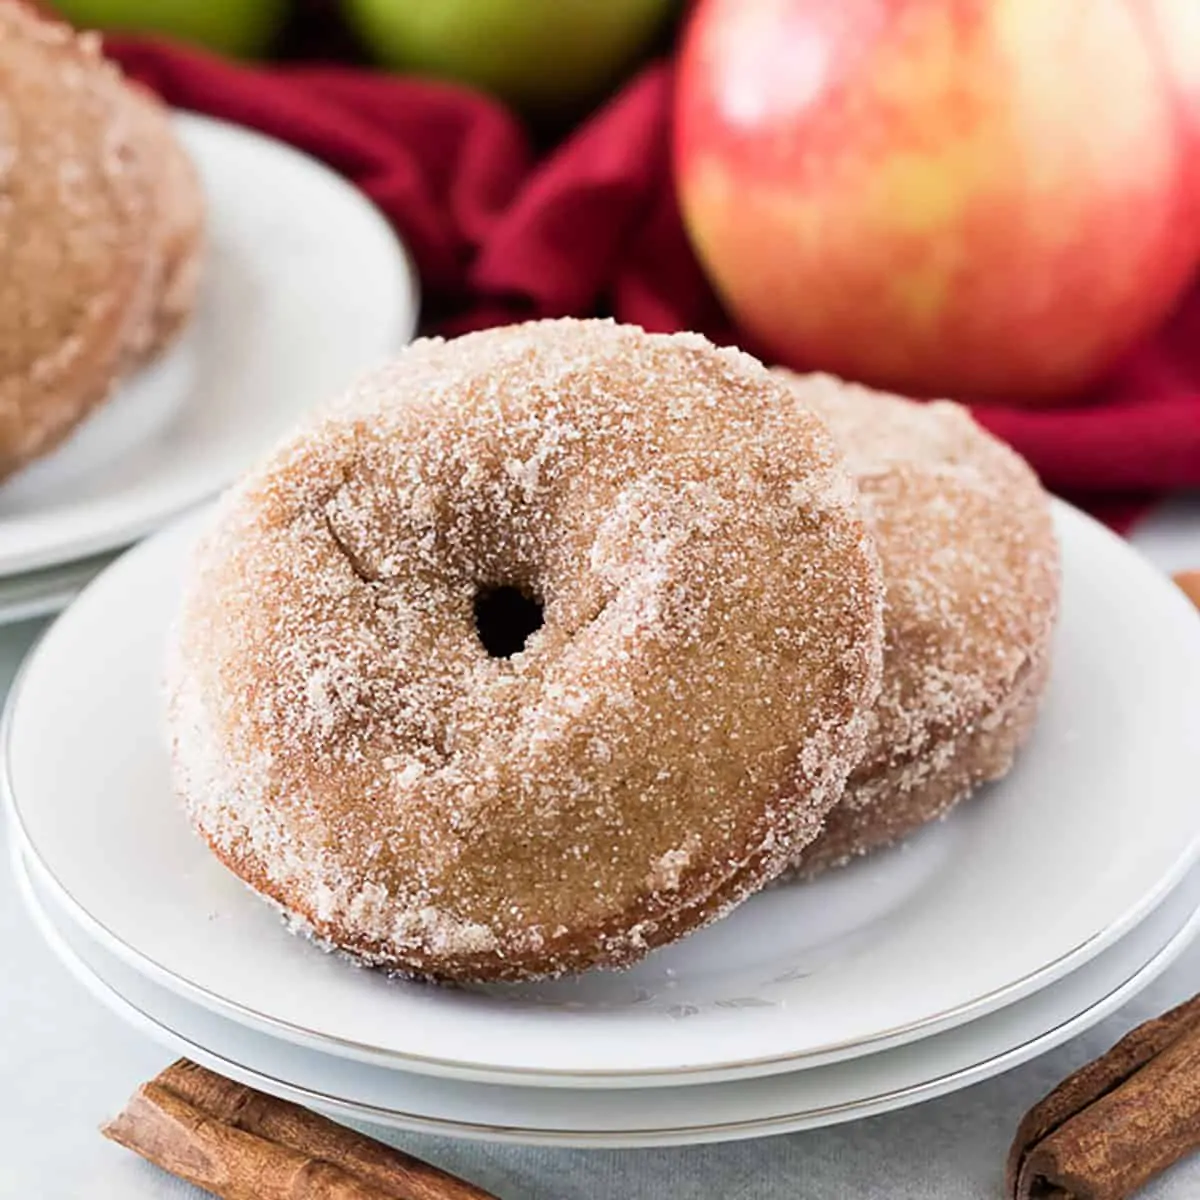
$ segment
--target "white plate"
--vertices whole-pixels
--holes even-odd
[[[98,574],[115,560],[119,552],[108,552],[82,559],[8,576],[0,575],[0,626],[55,614],[65,609]]]
[[[327,1051],[429,1073],[500,1082],[603,1086],[742,1077],[846,1058],[951,1027],[1030,994],[1093,957],[1147,914],[1194,862],[1200,816],[1195,784],[1200,772],[1200,622],[1183,596],[1113,534],[1063,504],[1056,509],[1066,576],[1054,676],[1039,729],[1014,773],[991,793],[906,847],[808,885],[767,891],[718,924],[623,973],[594,972],[557,982],[457,991],[395,981],[348,965],[287,934],[274,913],[221,867],[192,833],[173,799],[161,727],[160,660],[182,568],[205,517],[192,517],[129,553],[91,585],[33,652],[9,698],[6,791],[35,870],[110,950],[169,988],[242,1022]]]
[[[200,172],[208,202],[209,236],[205,276],[197,317],[168,355],[128,382],[58,450],[0,486],[0,575],[30,570],[126,544],[227,485],[311,405],[332,395],[397,351],[415,331],[417,312],[416,275],[385,219],[359,192],[325,167],[284,145],[241,128],[182,113],[176,117],[178,131]]]
[[[1060,981],[987,1017],[899,1048],[824,1067],[735,1082],[629,1090],[508,1087],[434,1079],[299,1048],[217,1016],[144,978],[107,953],[48,896],[37,892],[15,855],[19,887],[36,924],[63,962],[97,999],[136,1027],[172,1049],[240,1081],[341,1117],[407,1130],[497,1141],[595,1147],[654,1146],[729,1140],[819,1127],[901,1108],[974,1084],[1044,1053],[1095,1024],[1146,987],[1181,954],[1200,929],[1200,871],[1195,871],[1146,919],[1107,950]]]

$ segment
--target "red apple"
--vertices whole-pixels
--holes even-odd
[[[911,393],[1041,402],[1079,391],[1165,316],[1200,261],[1200,0],[701,0],[685,35],[677,87],[675,170],[687,227],[698,254],[731,312],[768,350],[794,366],[819,368]]]

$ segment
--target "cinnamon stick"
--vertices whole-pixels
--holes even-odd
[[[1173,576],[1173,580],[1198,609],[1200,606],[1200,570],[1193,569],[1179,572]]]
[[[1069,1077],[1028,1113],[1018,1128],[1007,1162],[1006,1189],[1011,1200],[1126,1200],[1153,1177],[1200,1146],[1200,999],[1199,995],[1162,1016],[1137,1027],[1099,1059]]]
[[[225,1200],[496,1200],[486,1192],[431,1165],[335,1123],[308,1110],[234,1082],[186,1060],[179,1060],[137,1090],[123,1111],[101,1130],[104,1135],[160,1167]]]

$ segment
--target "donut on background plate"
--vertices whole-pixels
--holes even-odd
[[[191,309],[199,254],[202,202],[198,185],[158,102],[137,92],[101,57],[97,40],[41,18],[10,0],[0,0],[0,243],[4,266],[0,281],[0,479],[54,448],[84,417],[110,395],[121,375],[171,339]]]
[[[983,782],[1004,776],[1031,730],[1047,680],[1059,592],[1059,561],[1048,497],[1025,461],[978,426],[964,407],[948,402],[919,403],[820,376],[779,372],[801,402],[827,424],[858,483],[865,516],[876,540],[885,580],[883,687],[870,720],[869,749],[850,777],[844,799],[828,816],[823,834],[800,854],[800,870],[814,872],[897,840],[941,816]]]
[[[231,869],[323,941],[369,962],[438,980],[517,979],[630,962],[724,913],[771,878],[813,838],[861,754],[882,667],[881,576],[851,480],[821,423],[796,405],[787,386],[750,358],[691,335],[657,336],[607,322],[558,320],[415,343],[395,363],[310,420],[225,500],[189,579],[168,672],[176,785],[200,833]]]
[[[136,365],[164,352],[186,325],[196,305],[202,269],[206,215],[202,190],[196,169],[172,128],[170,112],[154,94],[136,84],[126,83],[126,95],[132,111],[136,152],[147,164],[151,190],[151,226],[152,257],[146,291],[146,313],[129,348]]]

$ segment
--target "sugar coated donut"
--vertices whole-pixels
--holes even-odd
[[[226,499],[193,564],[171,654],[167,683],[176,784],[200,833],[229,867],[321,940],[369,962],[444,981],[514,979],[629,962],[723,913],[779,871],[815,834],[863,750],[865,721],[878,690],[882,648],[882,583],[851,480],[821,423],[796,405],[788,388],[753,360],[692,335],[656,336],[606,322],[561,320],[414,343],[396,363],[311,419]]]
[[[781,373],[804,404],[826,422],[856,478],[882,563],[886,590],[883,687],[873,713],[868,751],[851,775],[843,801],[830,813],[823,835],[801,853],[802,869],[812,872],[899,839],[946,812],[981,783],[1004,775],[1031,729],[1047,679],[1059,591],[1059,563],[1048,498],[1024,460],[984,431],[959,404],[919,403],[843,383],[828,376]]]
[[[168,340],[190,306],[194,275],[186,250],[199,223],[199,195],[157,101],[138,97],[100,53],[98,41],[40,17],[11,0],[0,0],[0,242],[5,262],[0,284],[0,478],[53,448],[112,391],[121,374]]]
[[[143,361],[164,351],[185,327],[195,308],[202,272],[206,213],[203,193],[197,171],[172,128],[170,112],[155,95],[136,85],[129,84],[126,91],[133,110],[137,150],[145,162],[151,189],[151,230],[153,257],[147,296],[148,312],[131,348],[135,361]]]

